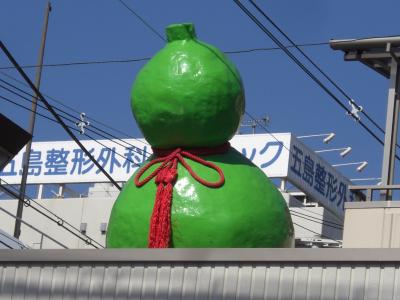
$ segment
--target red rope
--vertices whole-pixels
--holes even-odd
[[[174,150],[153,149],[154,154],[159,157],[152,160],[141,169],[139,171],[134,178],[134,182],[137,187],[141,187],[147,183],[155,177],[155,182],[157,185],[156,197],[150,223],[150,228],[148,244],[148,248],[165,248],[169,247],[171,230],[170,216],[173,191],[173,187],[177,178],[177,169],[178,163],[181,163],[188,171],[191,176],[197,181],[203,185],[213,188],[217,188],[223,185],[225,180],[223,172],[218,166],[199,157],[208,155],[226,153],[231,145],[227,143],[217,147],[185,149],[178,148]],[[197,175],[185,160],[186,157],[214,170],[219,174],[219,180],[216,182],[209,182]],[[149,175],[140,182],[142,176],[149,168],[158,163],[162,164]]]

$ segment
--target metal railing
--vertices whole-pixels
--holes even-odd
[[[365,201],[372,201],[373,197],[373,192],[377,190],[383,190],[387,191],[400,190],[400,184],[396,184],[398,185],[366,185],[354,186],[350,186],[348,187],[350,191],[357,192],[366,191],[366,194]]]

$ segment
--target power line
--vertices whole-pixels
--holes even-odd
[[[338,240],[337,240],[325,235],[321,233],[319,233],[303,226],[294,222],[293,223],[293,224],[308,231],[324,238],[326,238],[330,240],[332,240],[340,244],[343,242]]]
[[[88,137],[92,140],[104,147],[108,149],[117,155],[125,159],[130,162],[134,165],[138,167],[142,166],[141,165],[135,162],[111,148],[105,145],[93,137],[91,136],[86,133],[83,134]],[[140,155],[143,155],[145,159],[147,159],[146,154],[151,155],[151,154],[144,150],[145,149],[141,150],[135,148],[137,147],[121,139],[118,140],[122,141],[131,146],[130,149]],[[105,139],[106,139],[122,147],[127,148],[126,146],[114,140],[110,140],[109,137],[108,137],[89,128],[85,129],[94,133]],[[19,104],[16,102],[10,99],[0,95],[0,98],[4,100],[20,107],[26,110],[33,112],[31,109]],[[51,121],[56,122],[58,122],[56,120],[49,117],[40,113],[35,113],[38,115]],[[77,129],[73,127],[69,126],[66,126],[70,129],[75,131],[79,133],[80,131]],[[66,120],[71,122],[75,122],[74,121],[64,116],[59,116]],[[46,109],[42,105],[38,104],[39,107]]]
[[[101,244],[96,241],[85,234],[81,233],[79,229],[75,227],[64,219],[60,217],[54,213],[37,202],[30,198],[24,193],[23,198],[24,205],[29,207],[44,216],[69,232],[89,245],[91,245],[95,248],[105,248]],[[18,189],[9,184],[5,180],[1,180],[14,190],[12,190],[6,187],[2,184],[0,184],[0,188],[2,189],[10,195],[18,199],[19,198],[17,193]],[[52,216],[49,215],[37,208],[31,205],[33,204],[38,206],[46,212],[51,214]],[[72,230],[64,225],[66,224],[73,229]],[[98,246],[94,245],[95,242]],[[55,219],[52,217],[54,215]],[[80,232],[78,233],[75,232]]]
[[[145,21],[133,11],[121,0],[118,0],[125,6],[133,13],[143,21]],[[56,119],[58,119],[55,121],[62,124],[61,119],[56,118],[58,117],[61,118],[55,114]],[[40,92],[35,90],[36,93],[39,94],[40,97],[42,98],[44,97],[40,95]],[[51,108],[51,106],[46,109],[50,111],[51,112],[53,112]],[[44,102],[46,101],[43,99],[40,99]],[[146,23],[144,23],[148,26],[150,26]],[[16,67],[19,69],[21,68]],[[163,39],[161,36],[160,37]],[[4,52],[4,49],[3,50]],[[68,130],[67,131],[68,133]]]
[[[292,215],[317,223],[322,224],[326,226],[331,227],[338,229],[342,229],[334,225],[339,225],[340,227],[340,224],[336,224],[332,222],[326,221],[320,222],[312,219],[318,219],[310,216],[307,216],[298,212]],[[107,148],[116,154],[120,156],[123,156],[114,150],[104,145],[104,144],[87,134],[84,134],[87,136],[104,147]],[[15,104],[25,109],[30,110],[30,108],[24,107],[24,106],[10,100],[0,95],[0,98],[2,98]],[[44,115],[37,112],[36,113],[40,116],[45,117],[45,118],[54,122],[58,122],[57,121]],[[292,224],[294,224],[305,229],[324,237],[323,235],[315,232],[295,223]],[[277,140],[277,139],[272,133],[268,133],[272,136]],[[291,151],[279,141],[289,152]],[[128,160],[134,164],[139,166],[138,164],[130,160]],[[79,131],[78,130],[74,128],[70,128],[77,131]],[[334,240],[334,239],[324,236],[327,238]],[[247,113],[250,117],[252,117],[251,115]],[[33,203],[37,204],[39,203],[35,202]],[[55,222],[58,224],[57,220]],[[58,217],[57,215],[57,218],[62,219]],[[87,242],[87,240],[84,241]]]
[[[123,155],[114,150],[114,149],[107,146],[102,143],[90,135],[89,136],[86,132],[84,135],[98,144],[112,152],[117,155],[125,159],[134,165],[138,167],[142,166]],[[2,99],[17,106],[26,110],[29,111],[33,112],[33,110],[18,103],[8,98],[1,95],[0,94],[0,99]],[[48,116],[38,112],[36,112],[37,115],[46,119],[53,122],[58,123],[58,121]],[[67,125],[68,128],[79,133],[80,131],[77,129],[73,127]],[[135,152],[141,155],[143,154],[139,152],[133,148]],[[98,133],[96,133],[106,139],[108,139],[108,138]],[[61,117],[65,119],[67,119],[63,116],[59,116]],[[70,118],[66,120],[70,121]],[[116,142],[111,140],[111,141],[115,143]]]
[[[322,71],[299,47],[308,46],[313,46],[326,45],[330,43],[326,42],[305,44],[295,44],[284,32],[279,29],[275,23],[271,23],[293,44],[285,47],[285,48],[289,48],[294,47],[300,51],[329,81],[340,91],[353,103],[358,107],[359,107],[343,90],[327,76],[327,74]],[[128,62],[148,60],[150,59],[148,56],[144,58],[133,59],[119,60],[98,61],[78,62],[69,63],[51,64],[44,64],[43,67],[50,66],[64,66],[73,65],[94,64],[109,63]],[[241,50],[231,51],[224,52],[230,54],[241,53],[246,53],[255,51],[278,50],[282,48],[278,47],[272,47],[270,48],[258,48]],[[384,130],[371,118],[367,115],[365,111],[361,112],[366,115],[366,116],[380,131],[384,133]],[[31,68],[38,67],[35,65],[22,66],[27,68]],[[1,69],[16,68],[14,67],[3,67]],[[251,3],[255,5],[254,1]],[[269,21],[273,22],[270,18]],[[269,17],[265,15],[267,18]],[[399,147],[399,145],[396,146]]]
[[[257,6],[253,0],[249,0],[254,7],[286,38],[292,45],[294,47],[316,68],[323,76],[343,94],[349,101],[359,109],[360,107],[347,93],[326,74],[311,58],[302,51],[288,35],[280,29],[278,25],[269,17],[266,14],[259,6]],[[363,110],[362,112],[372,124],[373,123],[382,133],[386,132]],[[364,128],[371,134],[380,141],[383,146],[383,142],[368,128],[360,121],[359,121]],[[279,40],[273,38],[273,34],[269,31],[270,35],[267,33],[272,40],[279,45]],[[340,105],[348,112],[348,114],[352,115],[350,111],[341,103],[337,103]],[[289,55],[290,51],[284,51]],[[293,55],[292,59],[296,59]],[[238,4],[239,6],[238,1],[234,1]],[[399,145],[396,146],[399,147]]]
[[[326,226],[331,227],[338,229],[342,229],[333,225],[339,225],[340,227],[340,224],[336,224],[332,222],[334,224],[328,224],[331,222],[327,221],[319,222],[312,219],[316,219],[316,218],[309,216],[307,216],[298,212],[297,213],[292,215],[317,223],[322,224]],[[118,153],[114,150],[109,148],[99,141],[87,134],[84,134],[87,136],[104,147],[107,148],[116,154],[125,158],[125,157]],[[334,240],[332,238],[324,236],[321,234],[315,232],[295,223],[292,223],[303,228],[319,235],[322,237],[325,237]],[[52,121],[57,122],[56,120],[44,116],[46,118]],[[128,160],[134,164],[139,166],[138,164],[130,160]],[[28,110],[31,110],[21,105],[18,105]],[[276,140],[276,137],[271,133],[270,132],[271,136],[273,136]],[[287,147],[282,144],[288,151],[290,151]],[[43,117],[43,116],[42,114],[37,113],[38,115]],[[0,96],[0,98],[5,98],[1,96]]]
[[[333,98],[333,100],[349,113],[351,113],[349,109],[345,105],[317,78],[289,51],[285,48],[281,42],[258,20],[239,0],[233,0],[239,7],[257,26],[272,40],[287,54],[305,73],[313,80],[326,92]]]
[[[301,207],[295,207],[297,208],[301,208],[299,209],[303,210],[308,213],[315,215],[319,217],[323,217],[323,214],[320,214],[318,213],[307,209],[307,206],[303,206]],[[331,213],[333,212],[328,211],[331,215],[332,216],[337,220],[335,221],[339,221],[340,222],[339,218],[335,215]],[[337,224],[339,223],[331,222]],[[330,222],[332,221],[328,221],[326,222]],[[342,225],[340,224],[339,224],[340,226]]]
[[[87,119],[94,122],[99,124],[106,128],[123,135],[127,138],[136,140],[137,141],[145,145],[151,146],[146,142],[141,140],[130,136],[126,133],[118,129],[112,127],[102,122],[97,120],[92,117],[87,117]],[[55,102],[75,113],[80,114],[81,112],[63,103],[63,102],[56,99],[55,98],[43,93],[43,95],[44,95]],[[0,73],[12,80],[22,85],[27,86],[27,84],[26,83],[19,80],[10,75],[9,75],[4,72],[0,71]],[[22,92],[27,95],[32,97],[32,94],[28,93],[25,91],[5,81],[1,80],[1,81],[14,88]],[[66,113],[65,111],[53,105],[53,107],[59,111]],[[102,129],[95,127],[94,125],[90,126],[96,128],[100,131]],[[110,134],[109,135],[116,139],[118,139],[118,138]],[[70,114],[68,114],[74,118],[76,118],[76,117]]]
[[[0,71],[1,74],[6,77],[16,82],[25,87],[29,87],[29,85],[25,82],[18,79],[10,75],[3,71]],[[55,99],[47,94],[45,93],[41,93],[44,95],[48,98],[58,103],[64,107],[71,110],[72,111],[78,114],[80,114],[80,112],[56,99]],[[15,68],[14,66],[13,68]]]
[[[291,215],[295,216],[296,217],[304,219],[309,221],[312,222],[323,225],[329,227],[334,228],[339,230],[343,230],[343,226],[336,226],[328,223],[324,221],[319,220],[315,220],[309,217],[307,217],[301,214],[299,214],[295,212],[291,211]]]
[[[269,47],[265,48],[254,48],[238,50],[224,51],[223,52],[223,53],[228,54],[239,54],[255,52],[263,52],[268,51],[281,50],[281,48],[277,47]],[[285,48],[302,47],[307,47],[318,46],[329,45],[329,42],[318,42],[316,43],[306,43],[294,45],[289,45],[285,46]]]
[[[339,99],[336,98],[343,107],[344,108],[348,111],[349,114],[351,112],[341,103]],[[292,42],[292,46],[297,48],[297,49],[301,51],[299,47],[296,45],[290,40]],[[326,76],[325,73],[322,72],[322,70],[315,65],[321,72]],[[284,50],[283,49],[281,45],[277,44],[279,45],[279,49],[280,49]],[[246,112],[252,119],[254,119],[251,115]],[[273,137],[277,140],[275,136],[274,136],[270,133]],[[309,219],[307,219],[315,222],[316,222],[316,221]],[[290,152],[290,150],[285,147],[285,148]],[[288,51],[284,46],[283,47],[284,47],[286,51]],[[281,144],[284,146],[283,143]],[[121,0],[119,1],[123,2]],[[339,86],[338,89],[340,89]],[[326,90],[327,92],[329,91],[327,90]],[[332,96],[334,96],[333,93]],[[334,227],[337,228],[339,227]],[[304,53],[303,51],[302,53]],[[330,226],[329,224],[328,226]]]
[[[86,133],[84,135],[88,137],[103,147],[108,149],[117,155],[127,160],[133,164],[139,167],[140,167],[140,165],[129,159],[117,152],[113,149],[108,147],[102,143]],[[28,111],[32,111],[31,109],[20,104],[8,98],[1,95],[0,94],[0,98],[15,105],[24,109]],[[263,126],[262,126],[266,132],[267,132],[287,150],[291,152],[289,148],[288,148],[271,133],[268,129]],[[37,115],[38,115],[44,118],[53,122],[57,122],[56,120],[41,113],[37,112],[36,111]],[[70,119],[63,116],[60,116],[67,120],[71,122],[75,122],[74,121]],[[79,130],[75,128],[71,127],[67,125],[70,129],[79,132]],[[250,118],[254,119],[249,113],[245,112]],[[37,105],[41,108],[46,109],[46,108],[39,104]],[[98,133],[96,133],[106,139],[108,138]]]
[[[131,163],[135,166],[139,167],[142,165],[138,163],[137,163],[125,156],[114,150],[114,149],[107,146],[95,138],[90,135],[86,133],[84,135],[98,144],[112,152],[117,155],[123,158],[127,161]],[[17,106],[26,110],[29,111],[33,112],[33,110],[18,103],[8,98],[1,95],[0,94],[0,99],[2,99]],[[36,112],[37,115],[53,122],[58,123],[58,121],[50,117],[38,112]],[[133,146],[132,150],[138,154],[141,155],[143,154],[145,159],[147,157]],[[71,130],[73,130],[79,133],[80,131],[77,129],[73,127],[67,125],[67,127]],[[108,140],[109,140],[107,137],[101,134],[92,131],[96,134]],[[123,145],[119,144],[119,143],[112,140],[111,141],[115,143],[116,143],[121,146],[127,148]],[[71,120],[63,116],[59,116],[69,121],[71,121]],[[42,108],[44,107],[39,104],[37,105]],[[148,153],[143,150],[142,149],[143,152]]]
[[[124,143],[132,148],[134,152],[136,152],[140,155],[139,150],[136,150],[136,146],[109,133],[93,125],[85,129],[105,138],[108,139],[110,137],[123,143]],[[53,105],[53,108],[62,113],[74,119],[63,116],[62,117],[67,120],[76,125],[76,121],[80,121],[80,119],[62,109],[59,108]],[[0,83],[0,87],[15,95],[20,97],[24,100],[30,103],[31,100],[8,88],[1,84]],[[34,97],[30,94],[21,89],[1,79],[0,81],[29,96]],[[38,103],[37,105],[43,109],[48,110],[45,106]],[[126,146],[122,145],[116,141],[112,140],[112,142],[126,148]],[[152,155],[143,149],[143,151],[147,156]],[[143,142],[138,139],[134,139],[147,145],[149,144]],[[109,137],[102,135],[99,131],[109,136]],[[91,129],[94,128],[95,130]]]
[[[301,218],[330,227],[334,228],[339,229],[340,224],[338,224],[328,221],[324,221],[320,222],[320,220],[316,221],[317,218],[303,214],[299,212],[295,212],[293,215],[297,217]],[[116,154],[126,159],[126,157],[125,157],[114,150],[104,145],[104,144],[87,134],[84,134],[94,141],[98,143],[104,147],[107,148]],[[27,110],[31,110],[31,109],[17,103],[7,98],[0,95],[0,99],[1,98],[14,104]],[[279,142],[290,152],[290,149],[289,149],[271,133],[265,128],[264,128],[271,136]],[[57,121],[38,112],[36,112],[38,115],[47,119],[54,122],[58,122]],[[304,227],[300,225],[296,224],[296,225],[306,229],[323,237],[323,235],[315,232]],[[127,159],[127,160],[136,165],[139,166],[138,164],[132,161]],[[254,119],[250,114],[246,112],[246,114],[250,117]],[[70,127],[70,129],[77,131],[79,131],[77,129]],[[333,238],[327,237],[325,237],[331,239]]]
[[[85,134],[86,136],[95,141],[105,148],[106,148],[112,151],[116,154],[126,159],[136,166],[140,166],[140,165],[128,159],[124,156],[117,152],[111,148],[108,147],[88,134]],[[0,95],[0,98],[5,100],[26,110],[31,111],[31,109],[15,102],[8,98],[4,97]],[[274,139],[281,143],[283,147],[285,147],[290,153],[290,150],[270,132],[265,128],[264,128]],[[38,115],[47,119],[54,122],[58,122],[57,121],[38,112],[37,113]],[[301,214],[307,216],[307,217],[319,220],[320,219],[298,212],[296,213]],[[331,223],[334,225],[340,226],[342,225],[333,222],[327,221],[325,222]],[[69,121],[73,122],[74,121],[64,117],[63,118]],[[72,130],[78,131],[78,130],[72,127],[69,128]],[[246,112],[246,114],[252,118],[253,118],[250,114]],[[46,109],[45,107],[44,107],[39,104],[39,107]],[[102,135],[97,133],[99,135],[107,139],[107,137],[103,136]],[[124,145],[118,144],[122,147]]]
[[[128,63],[135,62],[146,61],[150,60],[150,57],[144,57],[142,58],[123,59],[117,60],[104,60],[86,61],[82,61],[65,63],[43,64],[43,67],[60,67],[70,66],[91,65],[103,64],[124,63]],[[27,69],[31,68],[35,68],[38,66],[36,65],[22,65],[21,68]],[[0,67],[0,70],[5,70],[14,69],[16,68],[12,66],[8,66],[6,67]]]
[[[34,111],[22,105],[6,97],[0,95],[0,98],[19,107],[32,112]],[[51,118],[51,117],[45,115],[38,112],[36,112],[36,114],[44,118],[57,123],[57,121],[56,120]]]
[[[292,154],[292,152],[289,148],[285,146],[283,142],[281,141],[271,132],[258,120],[249,113],[246,111],[245,110],[245,114],[251,119],[259,126],[263,129],[281,145],[290,153]]]
[[[47,108],[52,114],[58,122],[68,134],[78,145],[92,161],[102,172],[113,184],[116,187],[121,191],[121,187],[117,183],[99,163],[94,158],[91,154],[76,137],[70,129],[68,128],[60,117],[32,82],[13,57],[4,44],[0,40],[0,46],[2,50],[6,55],[7,57],[17,69],[20,74],[29,85],[35,93],[40,100],[45,104]]]
[[[321,222],[321,224],[329,224],[338,227],[343,228],[343,225],[332,221],[324,220],[320,218],[315,217],[298,211],[293,208],[288,210],[290,210],[290,211],[303,216],[309,218],[313,219],[319,222]],[[299,208],[304,208],[302,207],[295,207],[296,209]],[[323,218],[322,214],[321,217]],[[309,212],[308,210],[307,212]]]
[[[95,142],[106,148],[111,151],[117,155],[122,157],[133,164],[137,166],[141,166],[140,165],[131,160],[117,152],[113,149],[106,146],[105,145],[89,135],[85,134],[88,137]],[[0,99],[2,99],[17,106],[26,110],[29,111],[33,112],[33,110],[18,103],[8,98],[1,95],[0,94]],[[57,123],[59,123],[57,120],[36,111],[35,113],[41,117],[42,117],[50,121]],[[73,127],[66,125],[70,130],[75,130],[73,131],[79,132],[79,130]]]
[[[259,48],[247,50],[243,50],[227,52],[225,53],[240,53],[253,51],[264,50],[279,50],[282,48],[277,47],[274,47],[270,48]],[[313,46],[330,44],[326,42],[322,42],[321,43],[301,44],[297,45],[293,45],[285,46],[288,48],[292,47]],[[131,138],[125,133],[93,119],[94,118],[89,118],[87,119],[93,120],[100,124],[113,130],[123,134],[128,137]],[[78,111],[70,107],[65,105],[62,102],[58,101],[56,101],[60,104],[74,111],[75,112],[79,113]],[[4,75],[7,76],[12,79],[17,81],[18,82],[23,84],[23,83],[3,72],[0,72]],[[108,133],[105,134],[108,134],[114,138],[118,139],[117,137],[113,136]],[[57,100],[55,99],[47,96],[55,101]],[[61,109],[57,108],[55,109],[59,110]],[[250,117],[254,119],[254,118],[249,115]],[[275,138],[278,142],[280,141]],[[143,142],[143,143],[148,145],[148,144]],[[135,139],[139,141],[141,140]],[[31,96],[33,95],[28,94]],[[71,116],[73,115],[68,114]]]
[[[340,100],[340,99],[335,96],[332,91],[331,91],[312,73],[289,51],[283,45],[264,25],[238,0],[233,0],[237,5],[256,25],[272,40],[299,66],[311,79],[327,93],[330,97],[350,115],[354,117],[351,112]],[[360,120],[358,123],[373,137],[382,145],[384,145],[384,142],[368,127]],[[400,161],[400,157],[396,155],[396,159]]]
[[[120,1],[120,2],[124,3],[121,1]]]
[[[119,156],[124,158],[131,162],[132,163],[137,166],[141,166],[140,165],[128,159],[124,156],[112,149],[108,147],[91,136],[87,134],[84,134],[88,137],[102,146],[112,151]],[[31,109],[20,104],[10,99],[0,95],[0,98],[24,109],[29,111],[33,111]],[[269,131],[268,129],[263,126],[262,126],[264,130],[283,146],[284,148],[290,152],[291,152],[289,148],[288,148],[280,141],[276,138],[274,134]],[[58,122],[57,121],[49,117],[38,112],[37,113],[38,115],[47,119],[54,122]],[[63,116],[60,116],[67,120],[71,122],[75,122],[72,120]],[[72,127],[68,127],[72,130],[79,132],[78,129]],[[94,132],[104,138],[108,139],[108,138],[101,134]],[[244,112],[251,118],[254,119],[248,112]],[[37,104],[41,108],[46,109],[43,105]],[[20,95],[19,96],[28,101],[30,100]],[[118,143],[117,143],[118,145],[122,146],[124,146]],[[1,83],[0,87],[2,87]],[[1,78],[0,81],[2,81]],[[141,154],[143,153],[138,153]]]
[[[34,226],[26,222],[20,218],[13,214],[7,210],[1,207],[0,206],[0,210],[11,217],[21,221],[21,223],[37,232],[38,233],[52,241],[60,246],[65,249],[68,249],[68,247],[45,233],[38,229]],[[23,246],[23,248],[27,248],[21,242],[20,246]],[[2,188],[1,185],[0,188]],[[5,236],[4,234],[3,236]]]
[[[86,133],[85,134],[85,135],[95,142],[102,146],[103,147],[108,149],[117,155],[125,159],[134,165],[138,167],[139,167],[142,165],[135,162],[130,159],[129,159],[125,156],[119,153],[113,149],[109,147],[108,147],[101,142]],[[140,154],[139,152],[138,154]]]
[[[122,0],[118,0],[120,3],[134,15],[149,29],[157,36],[162,40],[165,41],[167,40],[153,27],[143,18],[136,12],[130,7]]]
[[[338,84],[334,82],[332,78],[325,73],[303,50],[298,47],[294,41],[275,23],[253,0],[249,0],[252,5],[269,21],[272,26],[280,32],[292,45],[294,47],[317,69],[334,87],[338,90],[354,105],[360,110],[361,108]],[[365,115],[370,122],[374,125],[384,134],[386,134],[382,127],[367,114],[364,109],[360,112]],[[396,146],[399,147],[399,145]]]
[[[141,58],[116,59],[104,60],[95,60],[71,62],[63,63],[43,64],[42,67],[62,67],[71,66],[92,65],[103,64],[126,63],[146,61],[151,60],[151,57],[145,57]],[[234,50],[222,51],[226,54],[242,54],[256,52],[265,52],[269,51],[282,50],[278,47],[267,47],[265,48],[255,48]],[[301,47],[307,47],[327,45],[330,43],[328,42],[320,42],[318,43],[308,43],[293,45],[289,45],[285,46],[286,48]],[[6,70],[15,69],[15,67],[11,66],[4,66],[0,68],[0,70]],[[38,65],[22,65],[21,67],[25,69],[34,68]]]
[[[262,128],[272,137],[279,143],[290,153],[292,153],[292,151],[288,148],[286,147],[282,141],[278,140],[278,138],[272,133],[260,122],[249,113],[246,111],[245,110],[245,114],[249,117],[255,122]],[[339,242],[339,241],[323,235],[322,233],[318,233],[309,229],[305,227],[300,225],[293,222],[293,224],[294,224],[320,236],[323,237]],[[333,227],[340,229],[335,226],[331,226],[333,225],[337,225],[340,226],[342,225],[333,222],[327,221],[323,221],[321,224],[325,223],[326,226]],[[315,217],[308,216],[306,217],[313,218]],[[331,225],[326,223],[331,223],[333,224]],[[302,218],[306,219],[308,218],[303,217]],[[302,214],[298,212],[296,212],[299,214]],[[297,216],[299,217],[301,218],[301,216]],[[312,221],[315,222],[317,221]]]

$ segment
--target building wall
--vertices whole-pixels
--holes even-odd
[[[25,207],[23,213],[23,220],[35,226],[41,231],[54,238],[69,248],[94,248],[90,245],[87,245],[85,241],[81,240],[56,223],[43,216],[32,208],[37,208],[41,211],[44,211],[34,203],[40,204],[75,227],[80,229],[82,224],[87,224],[86,231],[86,235],[104,246],[105,244],[105,234],[101,232],[100,227],[102,223],[108,223],[109,216],[114,202],[118,194],[109,184],[98,185],[90,189],[88,197],[82,198],[44,199],[34,201],[31,205],[33,207]],[[322,221],[337,222],[341,222],[322,207],[303,207],[301,202],[294,199],[288,194],[284,192],[284,197],[289,204],[295,229],[295,235],[297,239],[309,239],[307,240],[319,239],[328,237],[336,240],[340,240],[342,236],[342,230],[331,226],[330,223],[322,223]],[[43,248],[43,249],[60,248],[63,247],[53,241],[23,224],[21,228],[20,240],[29,247],[36,249]],[[6,232],[12,234],[14,230],[15,219],[7,215],[0,211],[0,228]],[[17,200],[1,200],[0,207],[16,215]],[[65,222],[64,224],[67,228],[71,229]],[[57,217],[51,216],[57,221]],[[79,230],[76,234],[80,235]]]
[[[336,218],[331,214],[325,208],[321,207],[290,207],[291,216],[294,223],[296,238],[301,239],[305,239],[313,237],[318,238],[328,238],[338,240],[342,240],[343,230],[341,226],[341,221]]]
[[[363,202],[346,203],[345,218],[345,223],[346,229],[343,240],[343,247],[350,248],[400,248],[400,205],[399,201],[369,201]]]
[[[87,223],[87,228],[86,235],[102,245],[105,245],[105,235],[100,230],[100,223],[107,223],[115,198],[91,197],[93,198],[44,199],[37,201],[42,205],[74,226],[79,229],[82,223]],[[65,229],[42,215],[30,207],[25,207],[23,213],[23,220],[33,225],[43,232],[60,242],[69,248],[93,248]],[[21,233],[20,240],[28,246],[35,249],[44,248],[62,248],[62,247],[44,236],[43,240],[41,234],[23,224],[21,227]],[[9,233],[13,233],[15,219],[6,215],[0,211],[0,228]],[[4,200],[0,202],[0,206],[14,214],[16,213],[17,201],[13,200]],[[67,224],[64,223],[65,227],[70,228]],[[58,219],[53,216],[54,221]],[[37,207],[33,203],[32,207]],[[79,234],[79,230],[75,233]]]
[[[312,206],[305,206],[304,203],[298,200],[289,193],[281,192],[288,205],[294,225],[296,239],[300,239],[305,241],[309,240],[310,241],[314,239],[323,239],[342,240],[343,232],[343,220],[340,219],[324,207],[320,206],[316,203],[313,203]]]

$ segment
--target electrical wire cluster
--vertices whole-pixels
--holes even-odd
[[[66,62],[62,63],[46,63],[41,66],[43,67],[64,67],[75,66],[96,65],[109,64],[128,63],[148,61],[152,57],[143,57],[141,58],[137,58],[115,59],[93,60],[79,61]],[[231,50],[223,51],[223,53],[228,54],[240,54],[260,52],[264,52],[280,50],[280,47],[262,47],[258,48],[252,48],[235,50]],[[319,42],[317,43],[306,43],[298,44],[294,46],[290,45],[285,46],[286,48],[301,47],[309,47],[329,45],[329,42]],[[22,65],[21,68],[26,69],[30,69],[40,67],[37,65]],[[0,70],[11,70],[16,68],[13,66],[4,66],[0,68]]]
[[[118,155],[126,159],[130,162],[136,166],[140,166],[140,165],[112,149],[106,146],[102,143],[92,136],[87,134],[86,132],[82,133],[77,127],[73,127],[76,123],[80,121],[80,118],[55,105],[52,105],[54,109],[58,112],[60,117],[65,121],[70,122],[68,128],[83,135],[87,137]],[[133,151],[139,154],[143,154],[136,149],[134,145],[123,139],[119,138],[115,135],[109,132],[94,125],[90,125],[86,130],[95,134],[100,137],[105,139],[110,140],[114,143],[125,148],[131,146]],[[22,100],[29,103],[34,96],[28,92],[0,78],[0,87],[11,94],[18,97]],[[0,98],[8,102],[18,106],[24,109],[32,112],[32,110],[28,107],[21,105],[8,97],[0,95]],[[44,113],[37,112],[37,116],[38,115],[49,120],[57,123],[57,120],[49,116]],[[48,111],[46,107],[38,102],[37,106],[45,111]],[[131,138],[137,141],[146,145],[150,145],[149,144],[139,139]],[[150,156],[152,154],[144,150],[143,151],[146,156]],[[29,96],[30,98],[25,97]]]
[[[86,130],[95,133],[96,137],[89,135],[86,131],[84,135],[97,143],[115,153],[116,155],[123,156],[122,154],[107,146],[95,138],[98,136],[107,139],[113,143],[124,147],[128,147],[130,146],[136,149],[133,145],[124,140],[117,137],[108,131],[92,125]],[[33,97],[34,96],[25,90],[0,78],[0,88],[13,95],[18,97],[19,100],[29,103],[32,101],[25,96]],[[340,224],[330,224],[329,222],[321,220],[317,218],[308,216],[308,215],[297,212],[296,216],[315,223],[316,222],[329,227],[335,226],[335,228],[341,230]],[[58,111],[60,115],[66,122],[75,123],[79,118],[63,109],[58,106],[53,105],[54,109]],[[36,112],[37,115],[47,120],[57,123],[57,120],[46,114],[47,110],[46,107],[38,103],[38,107],[43,111],[40,112]],[[0,99],[1,99],[26,110],[32,112],[32,109],[8,97],[0,95]],[[263,124],[259,123],[261,127],[278,141],[280,142]],[[76,132],[80,130],[68,124],[70,129]],[[69,107],[69,109],[75,112],[79,112],[75,109]],[[246,115],[253,119],[253,116],[246,112]],[[130,160],[132,164],[139,166],[138,164]],[[290,152],[290,150],[284,144],[283,146]],[[149,157],[150,153],[147,152],[144,154]],[[299,224],[295,224],[302,228]],[[332,238],[326,237],[333,240]]]
[[[383,140],[372,130],[351,110],[335,94],[332,90],[328,87],[304,64],[288,49],[284,45],[249,9],[238,0],[233,0],[238,7],[282,50],[294,63],[300,67],[300,69],[324,91],[329,95],[332,100],[345,110],[348,115],[355,119],[360,126],[364,129],[377,141],[382,145],[384,145]],[[365,110],[360,106],[330,77],[301,49],[294,42],[253,0],[248,0],[253,7],[276,29],[286,38],[294,48],[300,52],[302,56],[316,68],[320,73],[326,79],[349,101],[351,105],[357,108],[359,112],[366,116],[369,121],[383,133],[385,132],[372,117],[369,116]],[[395,159],[400,160],[400,158],[397,154]]]
[[[286,46],[278,39],[238,0],[233,0],[239,7],[264,33],[276,43],[278,47],[268,48],[261,48],[224,52],[229,54],[242,53],[271,50],[282,50],[316,83],[339,105],[351,116],[355,116],[338,97],[313,73],[295,56],[289,50],[289,48],[295,48],[353,105],[357,108],[361,107],[316,64],[299,47],[310,46],[324,45],[329,43],[299,44],[295,44],[265,13],[254,1],[249,0],[255,9],[260,13],[290,42],[290,46]],[[45,103],[45,105],[40,104],[39,107],[45,112],[37,112],[38,115],[48,120],[59,123],[67,121],[73,124],[79,121],[79,117],[59,107]],[[28,85],[33,89],[34,93],[30,93],[4,80],[0,79],[0,88],[15,96],[20,100],[32,102],[25,96],[33,97],[35,93],[44,103],[43,95],[34,90],[28,81]],[[124,147],[130,146],[136,149],[133,145],[111,133],[106,130],[94,125],[90,125],[86,130],[105,139],[112,139],[112,142]],[[292,211],[293,215],[300,218],[340,230],[344,229],[342,225],[338,223],[327,221],[296,211]],[[82,62],[59,64],[50,64],[46,66],[57,66],[105,63],[114,63],[138,61],[144,61],[150,59],[147,57],[143,58],[123,60]],[[138,18],[155,34],[160,38],[165,40],[152,26],[123,1],[119,0],[127,9]],[[383,145],[382,140],[366,125],[360,120],[357,122],[371,135],[379,142]],[[380,132],[384,133],[383,129],[367,114],[365,110],[359,110]],[[31,111],[31,109],[5,96],[0,96],[1,99],[9,102],[20,107]],[[249,113],[244,112],[263,129],[277,140],[275,136]],[[119,155],[122,155],[107,147],[91,135],[88,135],[85,131],[84,135]],[[113,128],[99,121],[94,121],[99,124],[121,134],[127,135],[121,131]],[[313,231],[301,225],[293,223],[313,233],[332,240],[334,239]],[[75,113],[79,112],[78,111],[53,98],[59,104]],[[64,129],[71,131],[79,132],[78,129],[70,125],[66,125]],[[53,116],[46,115],[47,110],[51,112]],[[10,78],[10,75],[0,72],[4,75]],[[56,116],[53,111],[58,111]],[[27,68],[36,66],[24,66]],[[23,71],[20,66],[19,72]],[[26,81],[27,77],[22,75]],[[11,79],[18,82],[16,78]],[[56,218],[55,221],[60,220],[60,218]],[[289,152],[291,151],[283,145]],[[130,161],[132,163],[137,165],[137,163]]]
[[[23,201],[25,206],[29,207],[35,211],[53,222],[64,229],[71,234],[83,241],[88,245],[90,245],[95,248],[104,248],[104,246],[99,243],[92,238],[87,235],[83,233],[77,228],[63,218],[59,216],[36,201],[29,197],[25,194],[22,201]],[[19,189],[9,184],[4,180],[4,179],[0,180],[6,184],[0,184],[0,188],[8,194],[13,197],[17,199],[19,198]],[[64,248],[68,247],[55,239],[48,236],[49,235],[43,234]],[[4,209],[2,210],[7,213]]]

